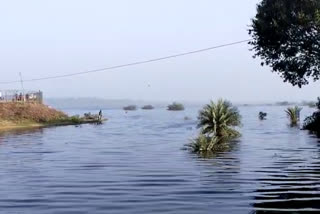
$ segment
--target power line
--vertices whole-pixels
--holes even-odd
[[[92,70],[81,72],[52,76],[45,77],[30,79],[26,79],[22,81],[26,82],[39,81],[44,80],[61,78],[74,76],[86,74],[99,72],[116,69],[133,66],[138,65],[145,64],[153,62],[165,60],[173,58],[181,57],[183,56],[195,54],[208,51],[215,49],[226,47],[248,42],[252,40],[253,39],[246,39],[248,40],[243,40],[235,42],[210,47],[202,49],[195,50],[193,51],[176,54],[152,59],[130,63],[119,65]],[[20,81],[16,80],[18,81],[14,81],[0,82],[0,84],[8,84],[19,83]]]

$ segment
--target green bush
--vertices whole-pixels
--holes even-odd
[[[318,134],[316,135],[320,135],[320,98],[319,96],[318,101],[316,104],[317,108],[317,111],[315,112],[310,116],[306,118],[304,122],[303,129],[308,130],[312,132]]]
[[[72,116],[68,119],[73,123],[76,124],[80,124],[82,121],[80,117],[78,116],[80,115],[74,115],[76,116]]]

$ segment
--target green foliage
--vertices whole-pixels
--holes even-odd
[[[84,120],[78,115],[74,115],[74,116],[59,118],[54,120],[46,121],[45,125],[75,125],[83,123]]]
[[[167,110],[172,111],[183,111],[185,109],[183,105],[183,104],[178,103],[174,102],[172,104],[168,105]]]
[[[199,122],[197,127],[201,129],[199,137],[192,141],[189,146],[193,152],[202,152],[215,151],[228,147],[227,143],[231,140],[236,138],[240,136],[240,133],[231,127],[240,126],[241,122],[240,123],[241,117],[237,108],[232,106],[230,102],[220,99],[217,103],[211,102],[207,105],[199,112],[198,120]]]
[[[300,120],[300,113],[302,109],[303,108],[301,108],[297,106],[293,107],[290,107],[285,110],[286,113],[290,120],[291,125],[293,126],[297,126]]]
[[[229,127],[235,126],[239,126],[241,123],[241,117],[239,113],[237,108],[232,106],[230,102],[220,99],[217,103],[212,102],[204,107],[199,113],[198,119],[199,121],[198,128],[201,128],[201,133],[206,135],[213,136],[222,137],[238,135],[238,132]]]
[[[194,139],[190,145],[193,151],[197,151],[201,152],[212,151],[214,149],[218,142],[218,138],[216,137],[209,137],[205,135],[201,134],[195,139]]]
[[[76,116],[72,116],[68,119],[73,123],[75,124],[79,124],[83,121],[82,120],[79,116],[80,115],[74,115]]]
[[[230,144],[229,146],[228,141],[224,141],[220,140],[216,137],[209,137],[205,135],[201,134],[198,137],[193,140],[192,141],[187,147],[192,151],[199,154],[200,156],[205,158],[212,157],[213,157],[216,152],[221,152],[225,151],[230,148]]]
[[[254,57],[261,57],[263,66],[265,64],[272,67],[273,71],[280,74],[284,81],[300,87],[309,83],[308,79],[311,78],[315,81],[320,78],[320,16],[320,0],[262,0],[257,9],[257,13],[252,23],[249,33],[253,39],[249,44],[253,45],[253,49],[255,53]]]
[[[317,111],[315,112],[310,116],[306,118],[304,122],[303,129],[305,129],[315,133],[319,135],[320,135],[320,98],[318,98],[318,102],[316,103],[317,109]]]

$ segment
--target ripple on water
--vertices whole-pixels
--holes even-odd
[[[139,111],[125,115],[122,110],[110,110],[111,119],[102,126],[61,127],[9,133],[0,135],[0,213],[49,213],[172,213],[232,213],[236,214],[249,213],[315,213],[320,212],[320,164],[318,139],[311,136],[304,132],[289,127],[280,107],[271,107],[268,111],[270,118],[266,121],[260,122],[256,116],[260,107],[242,107],[240,110],[243,116],[242,138],[227,151],[217,154],[211,159],[205,159],[180,149],[196,134],[196,121],[184,121],[185,114],[196,119],[198,108],[189,109],[184,112],[171,113],[160,109],[149,112]],[[108,116],[108,109],[103,112]],[[303,112],[306,116],[310,112]]]

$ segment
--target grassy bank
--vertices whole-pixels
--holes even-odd
[[[83,117],[73,116],[71,117],[66,114],[62,112],[42,104],[32,103],[0,103],[0,131],[6,131],[14,129],[30,128],[37,127],[61,126],[64,125],[74,125],[88,123],[95,123],[100,122],[96,119],[90,119]]]

